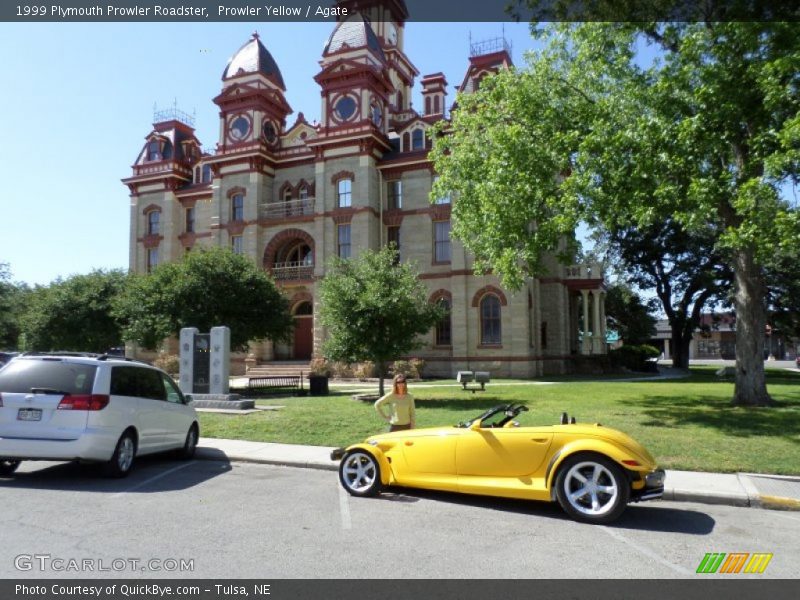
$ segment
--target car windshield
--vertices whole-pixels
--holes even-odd
[[[18,359],[11,362],[0,371],[0,393],[30,393],[34,388],[54,393],[75,394],[84,394],[92,392],[96,370],[95,365],[68,362],[58,359],[44,359],[34,360]]]
[[[467,421],[459,422],[455,427],[463,428],[467,428],[477,421],[481,421],[481,428],[501,427],[510,420],[517,416],[521,412],[529,410],[526,406],[519,404],[515,405],[511,404],[497,405],[475,418]]]

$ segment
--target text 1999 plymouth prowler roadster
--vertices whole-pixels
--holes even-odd
[[[498,405],[472,420],[454,426],[401,431],[372,436],[363,443],[333,450],[331,459],[340,459],[339,476],[343,487],[353,496],[370,496],[378,494],[384,486],[390,485],[541,501],[557,501],[573,519],[590,523],[607,523],[620,516],[628,502],[661,498],[664,488],[664,474],[644,447],[624,433],[598,424],[577,424],[563,413],[560,426],[520,427],[514,418],[528,407],[520,404]]]

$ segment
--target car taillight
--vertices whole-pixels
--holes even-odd
[[[2,393],[0,393],[0,408],[3,407]]]
[[[60,402],[57,408],[59,410],[85,410],[94,411],[101,410],[107,406],[110,400],[109,395],[94,394],[92,395],[66,395]]]
[[[635,460],[623,460],[622,463],[628,466],[636,467],[641,466],[639,462]]]

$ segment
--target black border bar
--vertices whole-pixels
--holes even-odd
[[[397,12],[398,6],[407,8],[409,21],[433,22],[572,21],[614,21],[623,22],[678,21],[692,22],[721,21],[800,21],[800,0],[4,0],[0,5],[0,22],[283,22],[332,22],[343,17],[335,7],[348,9],[348,16],[361,7],[369,8],[379,2]]]

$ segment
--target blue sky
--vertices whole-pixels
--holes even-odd
[[[325,41],[334,26],[330,23],[58,23],[24,24],[0,23],[0,56],[4,57],[2,90],[0,97],[0,262],[10,263],[13,280],[39,284],[95,269],[128,268],[129,195],[120,179],[131,174],[130,168],[151,128],[154,102],[161,109],[174,105],[188,113],[196,112],[196,134],[205,147],[215,146],[218,128],[218,112],[211,99],[221,91],[221,75],[230,56],[257,30],[280,67],[287,87],[287,99],[295,112],[288,120],[290,125],[301,110],[309,122],[319,118],[320,102],[319,88],[313,80]],[[514,63],[523,64],[523,52],[533,47],[527,25],[512,23],[411,23],[406,25],[406,52],[422,75],[442,71],[448,77],[450,102],[467,69],[470,33],[474,41],[505,35],[512,43]],[[418,80],[413,105],[422,106]]]

